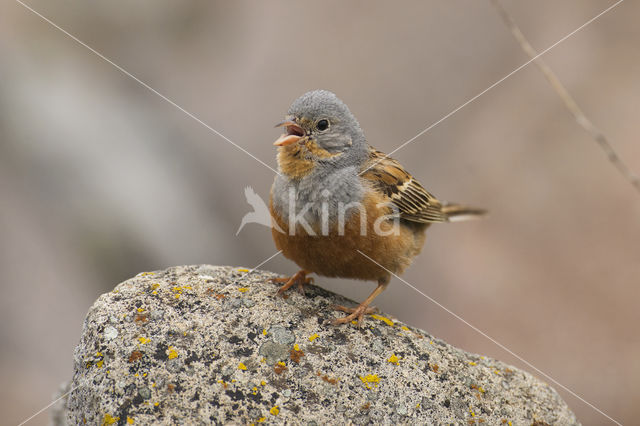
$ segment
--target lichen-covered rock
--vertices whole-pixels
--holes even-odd
[[[488,358],[461,351],[423,332],[383,315],[368,316],[364,327],[330,325],[331,320],[342,314],[331,309],[333,304],[355,304],[339,296],[311,285],[304,296],[293,291],[285,298],[275,297],[276,285],[268,282],[274,273],[226,267],[190,266],[140,274],[100,297],[89,311],[75,356],[74,378],[68,386],[71,390],[55,418],[73,424],[209,424],[214,423],[365,424],[369,423],[412,424],[578,424],[573,414],[553,389],[527,373]]]

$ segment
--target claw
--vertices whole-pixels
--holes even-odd
[[[298,290],[300,294],[305,295],[304,286],[310,284],[314,284],[314,278],[305,276],[310,272],[302,270],[292,276],[288,278],[274,278],[269,281],[276,283],[286,283],[277,290],[277,295],[283,295],[284,292],[296,284]]]
[[[346,312],[351,314],[344,317],[333,320],[333,325],[338,325],[347,323],[357,319],[359,329],[363,325],[364,321],[364,315],[370,314],[376,312],[377,308],[373,307],[369,307],[364,303],[355,308],[350,308],[340,305],[335,305],[333,308],[340,311]]]

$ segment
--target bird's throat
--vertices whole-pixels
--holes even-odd
[[[332,153],[319,147],[316,142],[312,140],[308,140],[303,144],[296,143],[291,145],[279,147],[277,156],[279,167],[281,172],[290,178],[295,179],[299,179],[311,173],[315,167],[318,160],[327,159],[342,154],[340,153]]]

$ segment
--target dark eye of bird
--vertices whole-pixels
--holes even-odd
[[[329,124],[328,120],[324,119],[323,119],[319,121],[318,122],[316,126],[318,130],[322,131],[326,130],[329,126]]]

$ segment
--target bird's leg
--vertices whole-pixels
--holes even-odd
[[[363,323],[364,314],[368,314],[375,312],[375,308],[368,307],[375,298],[385,290],[389,282],[389,277],[387,277],[378,281],[378,285],[374,291],[369,295],[365,301],[355,308],[349,308],[342,306],[336,306],[333,308],[345,312],[350,312],[350,315],[334,320],[332,324],[337,325],[347,323],[357,319],[358,323],[358,326],[361,327]]]
[[[301,270],[289,278],[275,278],[271,279],[271,282],[280,283],[285,283],[277,292],[278,295],[281,295],[287,290],[294,285],[297,285],[299,292],[304,295],[304,285],[311,284],[315,281],[312,277],[306,277],[306,275],[312,273],[309,271]]]

